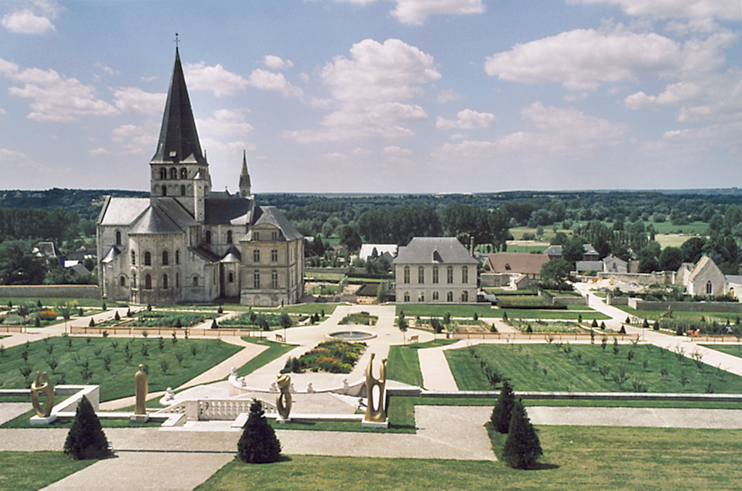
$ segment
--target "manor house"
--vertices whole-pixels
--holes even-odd
[[[177,47],[176,55],[156,151],[150,162],[150,198],[106,198],[97,222],[98,271],[102,293],[106,298],[138,304],[171,304],[181,302],[208,302],[225,297],[239,297],[242,304],[272,306],[297,302],[303,294],[303,237],[275,206],[257,206],[253,193],[244,153],[239,183],[239,196],[213,190],[208,163],[200,145]]]

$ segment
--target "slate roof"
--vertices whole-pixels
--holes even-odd
[[[37,256],[52,257],[61,257],[65,253],[60,249],[52,242],[43,241],[45,242],[40,242],[35,245],[34,250]]]
[[[145,211],[150,204],[149,198],[123,198],[109,197],[104,204],[99,219],[99,224],[105,226],[128,226],[139,216]]]
[[[542,252],[545,254],[551,256],[561,256],[562,254],[562,245],[550,245],[550,246]]]
[[[110,263],[117,256],[122,252],[118,247],[114,246],[113,246],[105,256],[102,260],[102,263]]]
[[[225,255],[221,260],[222,263],[241,263],[241,254],[235,246],[230,247]]]
[[[253,228],[260,225],[269,224],[278,228],[281,232],[281,236],[279,240],[291,241],[303,238],[303,235],[297,231],[294,227],[276,207],[272,206],[255,206]],[[252,240],[253,229],[251,229],[243,240]]]
[[[219,197],[215,198],[210,195],[205,201],[205,224],[212,225],[224,224],[243,225],[250,223],[254,202],[248,199],[229,197],[225,199]]]
[[[576,261],[576,271],[580,272],[581,271],[602,271],[603,267],[603,261]]]
[[[484,264],[485,271],[492,273],[509,273],[513,274],[518,273],[525,274],[540,275],[541,267],[550,260],[549,256],[543,253],[538,254],[501,252],[490,254]]]
[[[166,198],[158,198],[156,206],[182,230],[186,229],[187,227],[199,225],[199,222],[193,218],[189,211],[178,201],[174,198]]]
[[[477,264],[479,263],[473,258],[462,244],[455,238],[442,238],[414,237],[406,247],[399,247],[397,258],[394,259],[393,264]]]
[[[129,231],[129,235],[173,234],[177,234],[184,233],[182,229],[162,211],[158,207],[150,206],[132,225]]]
[[[178,50],[176,46],[176,55],[165,107],[157,149],[152,159],[153,162],[177,162],[190,160],[202,165],[208,165],[202,152],[183,72]],[[175,152],[175,157],[171,156],[171,152]]]
[[[396,253],[397,253],[398,247],[397,245],[383,244],[362,244],[359,255],[360,258],[365,260],[371,257],[374,248],[376,249],[379,256],[383,255],[385,252],[390,254],[393,258]]]
[[[84,265],[80,264],[76,264],[68,268],[73,274],[75,276],[86,276],[91,274],[91,273]]]
[[[204,248],[200,247],[192,247],[188,249],[194,253],[198,256],[207,261],[212,263],[216,263],[220,261],[220,257],[219,256]]]

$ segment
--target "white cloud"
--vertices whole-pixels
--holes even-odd
[[[638,92],[629,96],[624,99],[624,105],[630,109],[635,110],[658,109],[663,106],[679,107],[679,111],[677,117],[678,121],[684,123],[742,121],[742,70],[736,69],[724,74],[712,74],[693,80],[682,81],[669,85],[658,95],[648,95],[644,92]]]
[[[141,153],[147,151],[154,152],[156,148],[158,131],[158,124],[153,120],[149,120],[140,125],[126,124],[118,127],[112,131],[112,141],[123,144],[121,146],[124,153],[131,154]]]
[[[442,117],[438,117],[436,123],[436,128],[441,129],[470,129],[485,128],[493,125],[496,123],[497,119],[495,115],[490,113],[482,113],[474,111],[470,109],[466,109],[457,113],[458,120],[448,120]]]
[[[0,162],[15,162],[28,160],[28,156],[24,153],[19,151],[11,150],[3,148],[0,148]]]
[[[441,104],[451,101],[461,100],[462,96],[453,89],[447,89],[440,92],[437,98],[437,102]]]
[[[412,155],[412,151],[408,149],[402,148],[398,146],[388,146],[383,148],[381,154],[385,156],[389,156],[404,157]]]
[[[34,120],[50,122],[72,122],[76,120],[75,116],[84,115],[113,115],[119,113],[114,107],[95,96],[95,91],[94,87],[83,85],[78,79],[61,77],[55,70],[27,69],[27,70],[12,72],[9,78],[16,82],[25,83],[23,87],[9,87],[9,93],[14,96],[31,99],[30,107],[33,111],[26,117]]]
[[[14,74],[18,72],[19,66],[15,63],[4,60],[0,57],[0,76],[9,77]]]
[[[483,13],[485,9],[482,0],[391,0],[397,3],[396,8],[390,12],[399,21],[404,24],[421,25],[425,23],[428,17],[432,15],[449,14],[454,14],[458,15]],[[364,5],[372,3],[377,0],[335,0],[338,1],[344,1],[359,5]]]
[[[161,114],[165,105],[167,95],[164,93],[152,93],[146,92],[136,87],[126,87],[113,90],[115,100],[114,105],[124,113],[137,114],[153,114],[151,115]]]
[[[645,73],[658,74],[680,70],[683,65],[683,53],[676,42],[654,33],[643,33],[621,32],[605,33],[590,29],[579,29],[524,44],[517,44],[510,51],[499,53],[487,58],[485,69],[490,76],[498,76],[501,80],[531,84],[549,82],[561,83],[565,88],[572,90],[596,90],[601,83],[626,80]]]
[[[7,114],[7,111],[5,109],[1,108],[0,109],[0,114],[3,115]]]
[[[221,64],[213,66],[207,66],[204,61],[197,63],[185,63],[183,66],[189,89],[211,91],[217,97],[232,95],[243,90],[248,83],[246,79],[223,68]]]
[[[89,150],[89,153],[94,156],[109,154],[111,153],[106,149],[102,147],[98,148]]]
[[[284,60],[278,56],[270,55],[266,55],[264,58],[264,62],[267,67],[271,69],[278,70],[293,67],[293,62],[289,60]]]
[[[301,142],[353,140],[368,136],[393,137],[408,136],[414,134],[406,125],[427,119],[427,113],[418,105],[407,102],[423,92],[422,85],[438,80],[441,76],[435,69],[433,57],[399,40],[389,39],[382,44],[372,39],[367,39],[351,47],[351,57],[338,56],[324,67],[322,74],[323,82],[330,87],[331,94],[340,109],[326,116],[321,123],[326,129],[318,131],[310,130],[287,132],[283,135]]]
[[[446,143],[433,152],[433,156],[445,158],[453,156],[480,159],[496,154],[511,153],[549,155],[568,155],[573,158],[579,158],[603,147],[616,146],[623,141],[626,131],[624,125],[612,123],[607,120],[588,115],[583,112],[573,108],[544,107],[541,102],[536,102],[521,110],[521,119],[535,129],[531,131],[522,131],[502,136],[493,141],[464,140],[457,143]]]
[[[626,13],[633,16],[651,16],[661,18],[708,18],[713,17],[726,20],[739,20],[741,15],[741,4],[739,0],[567,0],[568,3],[599,4],[617,5]]]
[[[0,20],[0,24],[8,30],[15,33],[28,34],[45,34],[56,31],[52,21],[57,18],[64,8],[54,0],[33,0],[28,8],[13,11],[3,16]]]
[[[290,97],[301,97],[303,93],[302,89],[295,86],[287,81],[283,74],[275,73],[260,69],[255,69],[251,74],[248,81],[248,84],[257,88],[264,90],[280,92],[284,95]]]
[[[250,124],[245,122],[243,112],[239,110],[220,109],[213,112],[211,118],[203,120],[198,119],[198,125],[203,134],[220,135],[244,135],[252,132],[254,128]]]

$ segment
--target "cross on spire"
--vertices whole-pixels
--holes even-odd
[[[176,49],[178,48],[179,42],[179,35],[176,31],[175,36],[175,41],[174,41],[176,45]]]

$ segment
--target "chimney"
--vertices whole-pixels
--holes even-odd
[[[473,236],[470,236],[470,253],[472,256],[474,255],[475,241]]]

